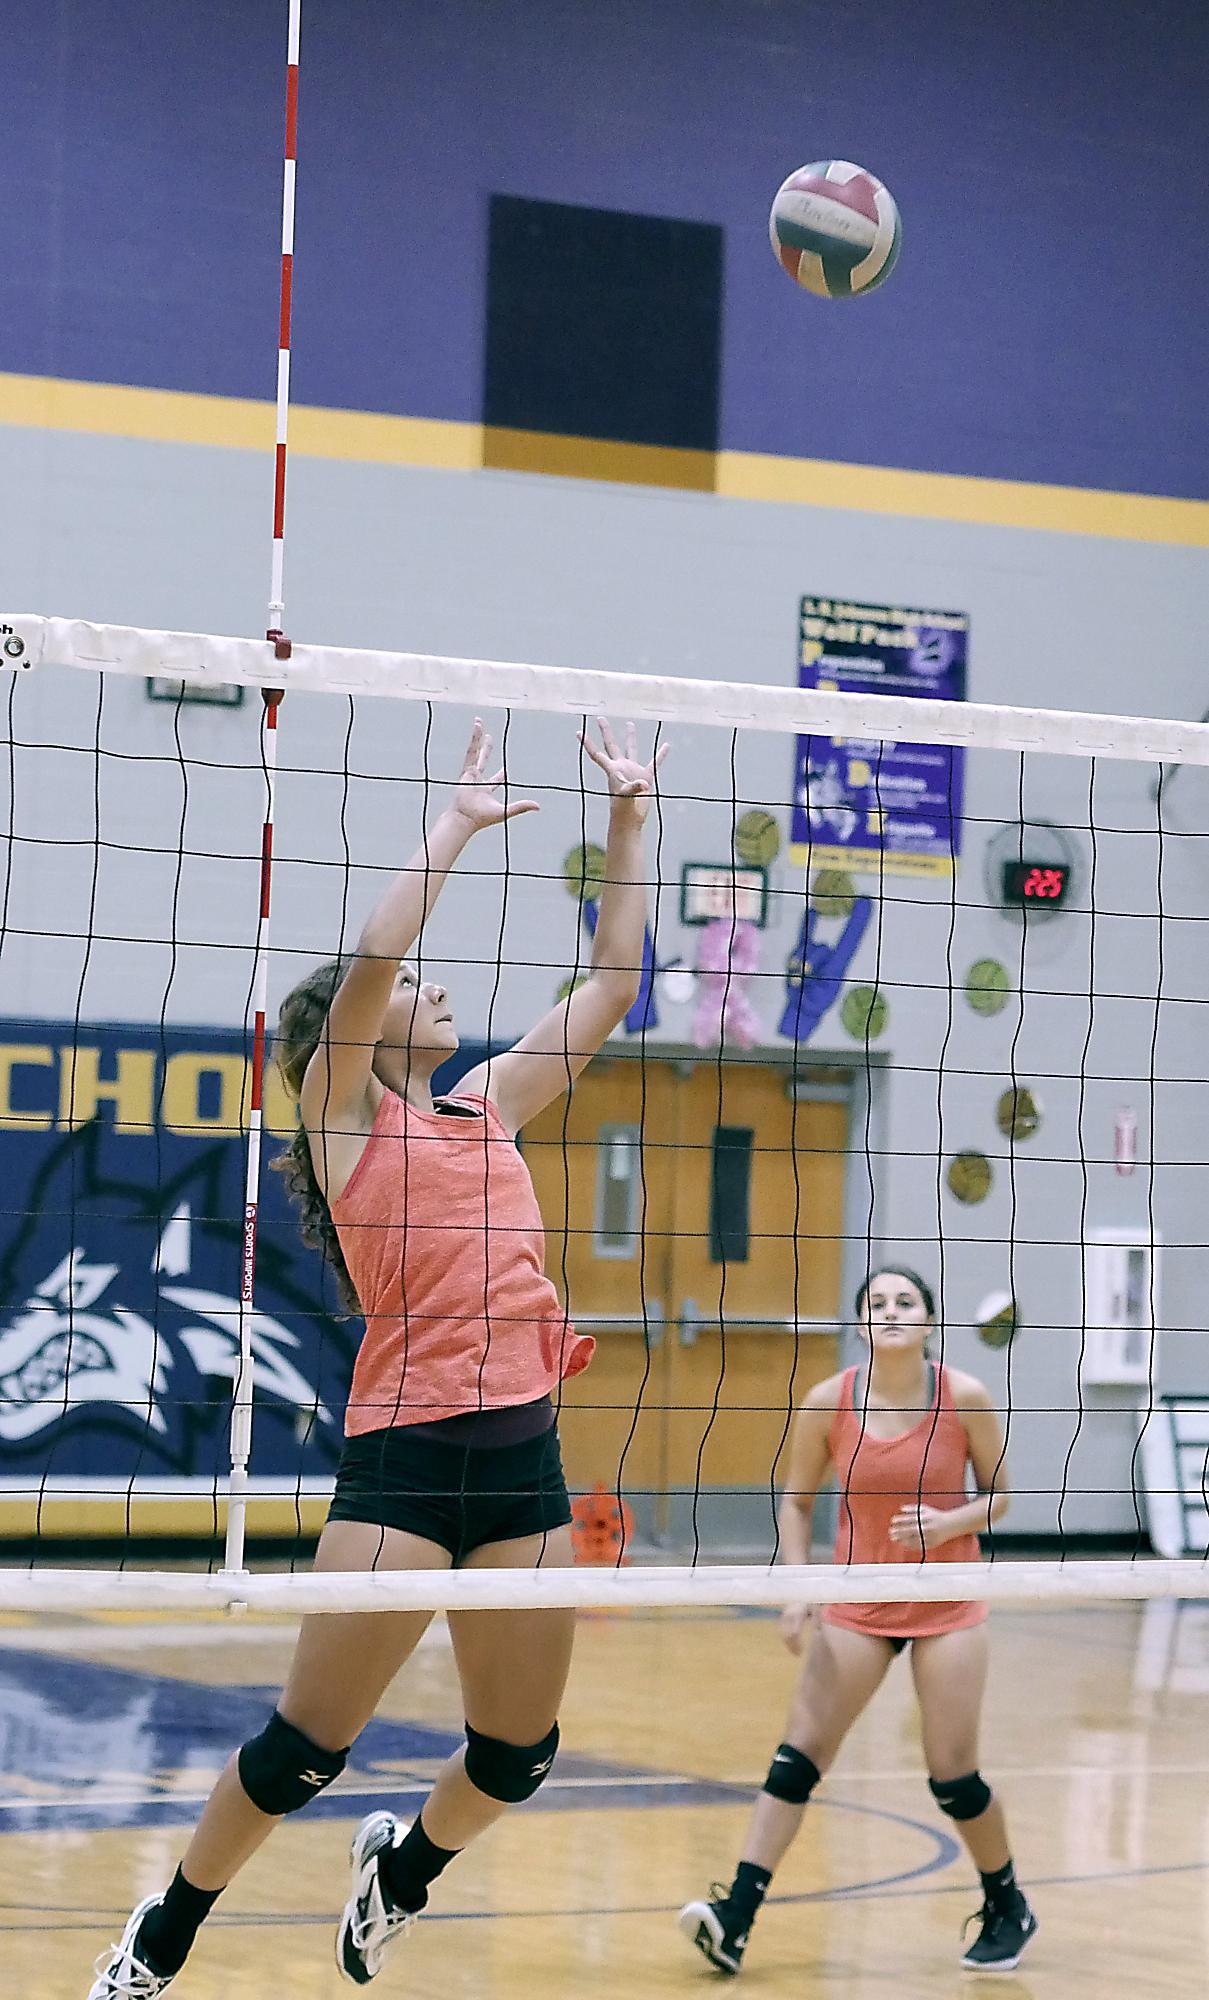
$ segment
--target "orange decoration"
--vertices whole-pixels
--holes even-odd
[[[599,1482],[590,1493],[578,1496],[572,1501],[572,1544],[576,1564],[617,1566],[626,1562],[625,1547],[632,1540],[634,1529],[632,1512],[628,1504],[619,1501],[615,1493]]]

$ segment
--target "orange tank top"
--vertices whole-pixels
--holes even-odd
[[[455,1099],[479,1115],[419,1111],[386,1090],[358,1165],[330,1209],[366,1321],[345,1413],[348,1436],[535,1401],[587,1366],[596,1343],[574,1331],[544,1270],[545,1241],[540,1211],[527,1166],[492,1102],[479,1096]]]
[[[841,1494],[834,1560],[839,1564],[975,1562],[981,1559],[977,1535],[966,1533],[920,1555],[890,1540],[890,1525],[899,1507],[917,1501],[942,1511],[961,1507],[968,1499],[969,1444],[965,1426],[954,1403],[946,1370],[935,1366],[932,1407],[912,1428],[889,1440],[872,1437],[854,1400],[858,1371],[854,1366],[843,1375],[838,1405],[828,1433],[829,1447]],[[827,1622],[888,1637],[927,1636],[973,1626],[986,1619],[988,1606],[980,1601],[832,1605],[821,1613]]]

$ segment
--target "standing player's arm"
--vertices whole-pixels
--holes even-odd
[[[452,800],[427,831],[422,845],[392,882],[369,917],[328,1013],[326,1032],[307,1069],[301,1092],[302,1119],[309,1131],[342,1130],[381,1095],[371,1067],[400,963],[415,943],[454,865],[475,832],[538,808],[535,801],[501,802],[494,795],[505,774],[485,775],[492,742],[477,718]]]
[[[612,798],[604,874],[589,975],[507,1052],[489,1059],[461,1081],[459,1091],[491,1097],[506,1128],[514,1133],[567,1090],[630,1009],[639,993],[646,919],[646,895],[643,828],[656,792],[657,774],[666,746],[647,764],[638,760],[633,726],[628,729],[625,753],[620,750],[608,724],[601,720],[602,749],[580,737],[586,753],[606,775]]]
[[[972,1376],[949,1371],[955,1405],[967,1435],[969,1455],[979,1496],[952,1509],[939,1509],[915,1499],[903,1503],[891,1523],[890,1539],[913,1554],[937,1547],[962,1535],[985,1533],[1008,1512],[1010,1493],[1004,1438],[997,1414],[985,1385]]]
[[[958,1406],[967,1435],[971,1464],[980,1497],[969,1504],[974,1532],[985,1533],[1006,1515],[1010,1504],[1010,1488],[1004,1435],[996,1409],[984,1384],[967,1376],[959,1391]]]
[[[810,1562],[814,1508],[818,1493],[829,1477],[832,1469],[828,1437],[836,1407],[836,1380],[831,1378],[812,1388],[794,1423],[786,1481],[778,1509],[779,1561],[795,1566]],[[782,1635],[791,1652],[800,1652],[804,1630],[813,1608],[808,1602],[787,1606],[782,1615]]]

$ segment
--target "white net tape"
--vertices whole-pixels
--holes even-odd
[[[178,678],[196,686],[236,685],[496,707],[576,716],[621,715],[665,724],[679,722],[714,728],[801,732],[888,741],[902,736],[963,747],[1209,765],[1209,724],[826,691],[451,658],[292,643],[289,658],[281,661],[268,641],[89,624],[82,621],[0,613],[0,629],[22,650],[9,652],[6,664],[15,667],[64,666],[134,675]]]
[[[1054,1607],[1100,1600],[1196,1599],[1209,1597],[1209,1567],[1161,1559],[1148,1561],[1010,1562],[915,1567],[907,1577],[900,1565],[791,1565],[722,1564],[393,1572],[326,1572],[308,1575],[218,1572],[213,1574],[57,1569],[39,1573],[0,1571],[0,1609],[13,1612],[83,1612],[101,1609],[132,1612],[224,1610],[290,1614],[388,1610],[530,1609],[568,1605],[588,1609],[647,1608],[716,1605],[763,1607],[904,1601],[921,1603],[970,1599]]]

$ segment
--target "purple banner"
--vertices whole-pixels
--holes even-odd
[[[796,745],[790,856],[804,867],[827,867],[879,874],[949,874],[960,851],[964,756],[960,748],[896,741],[802,735]],[[800,604],[798,683],[804,688],[952,700],[965,699],[969,619],[962,613],[891,608],[804,596]]]

